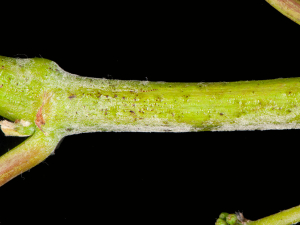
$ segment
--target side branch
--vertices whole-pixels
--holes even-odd
[[[294,207],[269,216],[258,220],[256,221],[252,221],[246,224],[249,225],[284,225],[295,224],[299,222],[300,222],[300,205],[295,207]]]
[[[0,187],[15,177],[28,170],[45,160],[55,149],[60,139],[61,138],[45,136],[42,132],[38,130],[33,135],[16,147],[0,157]]]

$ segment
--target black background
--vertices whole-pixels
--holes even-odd
[[[0,189],[0,224],[13,224],[17,221],[43,224],[50,221],[60,224],[72,224],[76,222],[106,224],[128,223],[135,224],[170,224],[175,222],[179,224],[213,224],[221,211],[233,212],[242,211],[247,219],[255,220],[300,204],[298,188],[298,130],[279,131],[256,131],[181,133],[98,133],[77,135],[66,137],[54,154],[39,165],[8,182]],[[21,58],[41,57],[56,61],[65,71],[84,76],[114,79],[180,82],[207,82],[269,79],[300,76],[298,66],[300,47],[299,43],[300,27],[282,15],[262,0],[252,1],[205,1],[198,4],[183,3],[177,4],[148,3],[96,5],[82,3],[65,6],[59,5],[41,5],[37,10],[27,11],[18,5],[20,12],[3,19],[1,40],[0,55]],[[0,135],[0,146],[2,153],[12,148],[24,139],[6,137]],[[8,18],[18,18],[16,22]]]

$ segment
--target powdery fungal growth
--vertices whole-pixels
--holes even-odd
[[[250,130],[283,129],[290,129],[299,128],[300,120],[299,102],[300,96],[300,78],[277,79],[262,81],[223,82],[215,83],[178,83],[139,81],[125,81],[83,77],[66,72],[55,63],[49,60],[40,58],[28,59],[14,59],[0,56],[0,115],[15,123],[1,122],[2,128],[19,135],[32,135],[26,142],[28,152],[34,145],[36,158],[33,164],[20,164],[20,172],[30,168],[53,152],[56,146],[63,137],[80,133],[97,132],[178,132]],[[19,149],[18,153],[13,150],[0,157],[0,165],[14,159],[24,149]],[[2,175],[0,169],[0,177],[7,176],[8,170]],[[31,124],[27,128],[27,122]]]

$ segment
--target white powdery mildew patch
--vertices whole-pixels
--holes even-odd
[[[246,125],[234,124],[228,124],[221,126],[217,128],[212,129],[211,131],[232,131],[255,130],[275,130],[294,129],[300,129],[300,124],[295,123],[281,124],[277,124],[265,123],[263,124]]]
[[[112,122],[107,122],[103,121],[99,126],[89,127],[91,126],[87,127],[77,126],[79,127],[72,126],[72,131],[67,135],[70,135],[84,133],[98,132],[102,130],[104,130],[110,132],[188,132],[193,131],[192,126],[187,124],[181,123],[169,123],[168,125],[164,125],[162,120],[161,119],[153,118],[154,119],[149,119],[144,121],[143,123],[135,124],[123,124],[119,124]]]
[[[101,124],[101,129],[105,130],[109,132],[165,132],[188,132],[192,131],[190,126],[186,125],[187,126],[168,126],[156,125],[158,126],[153,125],[149,126],[141,125],[116,125],[112,124],[108,123],[110,124]],[[89,133],[94,132],[99,132],[99,127],[95,127],[94,129],[90,127],[85,130],[85,129],[81,127],[80,129],[75,132],[73,130],[71,134]]]
[[[286,115],[276,115],[276,113],[274,113],[266,112],[261,115],[252,114],[248,114],[239,118],[235,119],[235,122],[231,124],[232,123],[225,123],[221,126],[212,129],[212,131],[225,131],[248,130],[274,130],[295,129],[299,129],[300,127],[300,123],[292,122],[288,123],[287,121],[289,121],[294,118],[300,113],[298,109]]]
[[[204,87],[208,86],[207,85],[207,84],[208,83],[201,82],[197,83],[197,86]]]
[[[73,86],[78,87],[90,89],[90,88],[95,89],[101,89],[102,91],[125,92],[123,91],[134,92],[139,92],[138,86],[142,85],[146,87],[149,85],[149,81],[140,81],[130,80],[128,81],[112,80],[104,78],[98,78],[84,77],[74,74],[68,72],[64,70],[56,63],[52,61],[49,66],[57,73],[50,74],[50,79],[47,80],[48,85],[51,86],[57,85],[57,81],[60,80],[67,81],[65,82],[60,82],[59,85],[62,88],[69,88]],[[62,77],[57,79],[58,73]]]
[[[24,88],[28,87],[33,79],[35,79],[35,75],[33,73],[32,75],[32,70],[23,70],[25,69],[32,66],[34,62],[34,60],[29,58],[25,59],[21,58],[10,58],[6,59],[6,64],[7,68],[12,72],[10,72],[12,77],[9,79],[18,84],[18,89]]]
[[[32,62],[33,64],[33,59],[31,58],[17,58],[15,59],[14,59],[17,65],[22,67],[31,66]]]

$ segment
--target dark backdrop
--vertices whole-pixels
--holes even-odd
[[[279,131],[253,131],[186,133],[98,133],[77,135],[66,137],[54,154],[44,162],[1,187],[0,192],[0,224],[15,224],[15,220],[41,224],[51,221],[60,224],[72,224],[76,222],[106,224],[128,223],[135,224],[205,224],[213,224],[221,211],[233,212],[242,211],[246,218],[254,220],[300,204],[298,192],[298,130]],[[114,79],[180,82],[209,82],[268,79],[299,76],[298,63],[300,26],[281,15],[263,0],[253,1],[205,1],[195,4],[130,3],[97,6],[83,3],[75,5],[40,6],[39,10],[23,12],[10,17],[18,17],[18,24],[6,18],[2,28],[0,55],[15,57],[41,57],[56,61],[65,71],[84,76]],[[1,133],[0,146],[2,153],[20,143],[21,138],[5,138]]]

